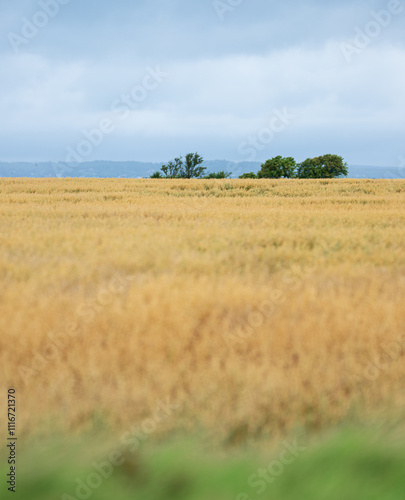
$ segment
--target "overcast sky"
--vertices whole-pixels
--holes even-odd
[[[294,156],[298,161],[325,153],[340,154],[351,164],[397,166],[405,153],[405,1],[299,0],[101,0],[0,0],[1,11],[0,22],[0,161],[26,161],[119,160],[164,161],[196,150],[206,159],[250,160],[263,161],[275,155]]]

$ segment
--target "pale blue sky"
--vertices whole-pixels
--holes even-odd
[[[352,1],[192,0],[116,0],[0,0],[0,62],[1,66],[0,93],[0,161],[117,160],[161,161],[196,150],[207,159],[254,160],[261,161],[279,154],[293,156],[299,161],[307,157],[328,153],[341,154],[350,164],[399,165],[399,156],[405,156],[405,1]]]

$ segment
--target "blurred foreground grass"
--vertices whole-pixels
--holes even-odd
[[[405,477],[404,472],[405,440],[403,436],[394,438],[370,432],[346,430],[306,443],[289,438],[269,454],[240,448],[225,452],[208,451],[206,445],[187,442],[151,446],[132,452],[127,449],[117,448],[93,437],[82,439],[30,445],[19,453],[17,484],[17,493],[8,495],[4,482],[7,467],[3,453],[1,463],[2,487],[1,498],[7,497],[34,500],[74,499],[121,500],[139,499],[156,500],[252,500],[256,498],[282,500],[399,500],[405,498]]]

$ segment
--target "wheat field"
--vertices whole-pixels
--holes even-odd
[[[158,436],[178,432],[206,432],[228,443],[258,438],[265,441],[295,428],[318,429],[349,420],[362,422],[383,413],[397,418],[405,405],[405,360],[405,180],[178,180],[78,179],[1,179],[0,194],[0,376],[2,395],[12,386],[17,389],[20,433],[78,432],[100,426],[118,437],[135,429]]]

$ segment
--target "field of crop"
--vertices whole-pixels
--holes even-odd
[[[3,396],[12,385],[17,390],[19,405],[19,432],[29,440],[37,436],[70,435],[99,430],[131,450],[143,442],[156,441],[181,434],[202,435],[217,446],[256,446],[263,449],[295,432],[310,434],[342,424],[400,420],[405,406],[405,180],[185,180],[3,179],[0,188],[0,392]],[[0,416],[0,430],[6,427],[4,411]]]

